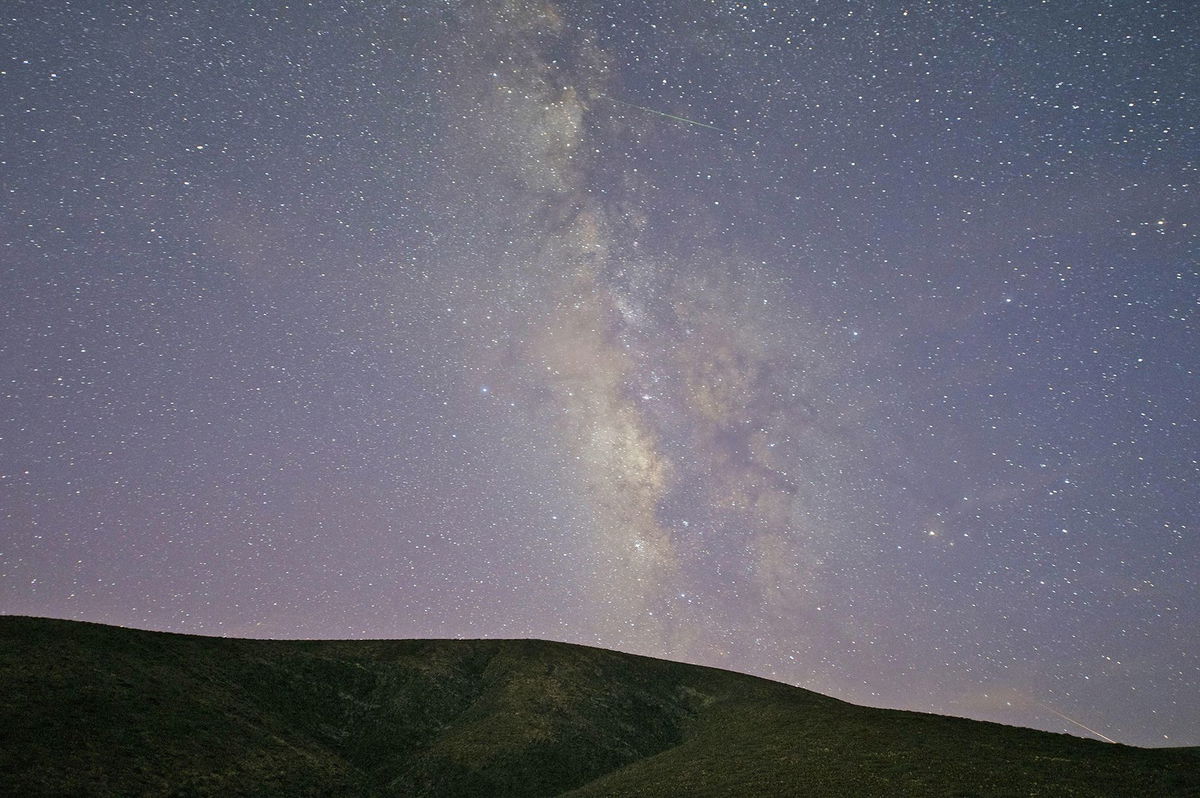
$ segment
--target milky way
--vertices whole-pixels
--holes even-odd
[[[543,637],[757,673],[862,703],[956,714],[1147,745],[1200,743],[1200,701],[1197,381],[1197,14],[1185,3],[869,4],[492,2],[235,7],[181,1],[154,8],[12,3],[3,28],[3,315],[0,330],[0,610],[198,633],[287,637]]]

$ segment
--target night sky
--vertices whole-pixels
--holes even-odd
[[[0,611],[194,633],[262,637],[535,637],[577,642],[759,674],[860,703],[974,717],[1143,745],[1200,744],[1200,246],[1200,10],[1193,1],[762,2],[522,0],[386,2],[139,2],[6,0],[0,25]]]

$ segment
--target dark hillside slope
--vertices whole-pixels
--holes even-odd
[[[1200,795],[1200,750],[1140,749],[973,721],[857,707],[803,690],[749,676],[580,646],[538,641],[260,641],[184,636],[46,619],[0,616],[0,795],[551,795],[814,795]]]

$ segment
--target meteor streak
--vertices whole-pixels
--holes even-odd
[[[1048,705],[1032,697],[1024,696],[1033,703],[1034,703],[1059,717],[1095,735],[1105,741],[1116,744],[1116,741],[1098,731],[1076,720]]]
[[[613,102],[634,108],[645,112],[681,122],[706,128],[723,133],[727,133],[728,131],[709,124],[697,121],[674,115],[631,103],[626,102],[615,98],[609,97]]]

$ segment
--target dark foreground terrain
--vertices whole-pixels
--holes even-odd
[[[953,796],[1030,795],[1200,795],[1200,749],[1141,749],[961,719],[858,707],[803,690],[739,674],[578,646],[540,641],[258,641],[185,636],[45,619],[0,616],[0,794],[7,795],[574,795],[738,795],[940,795]]]

